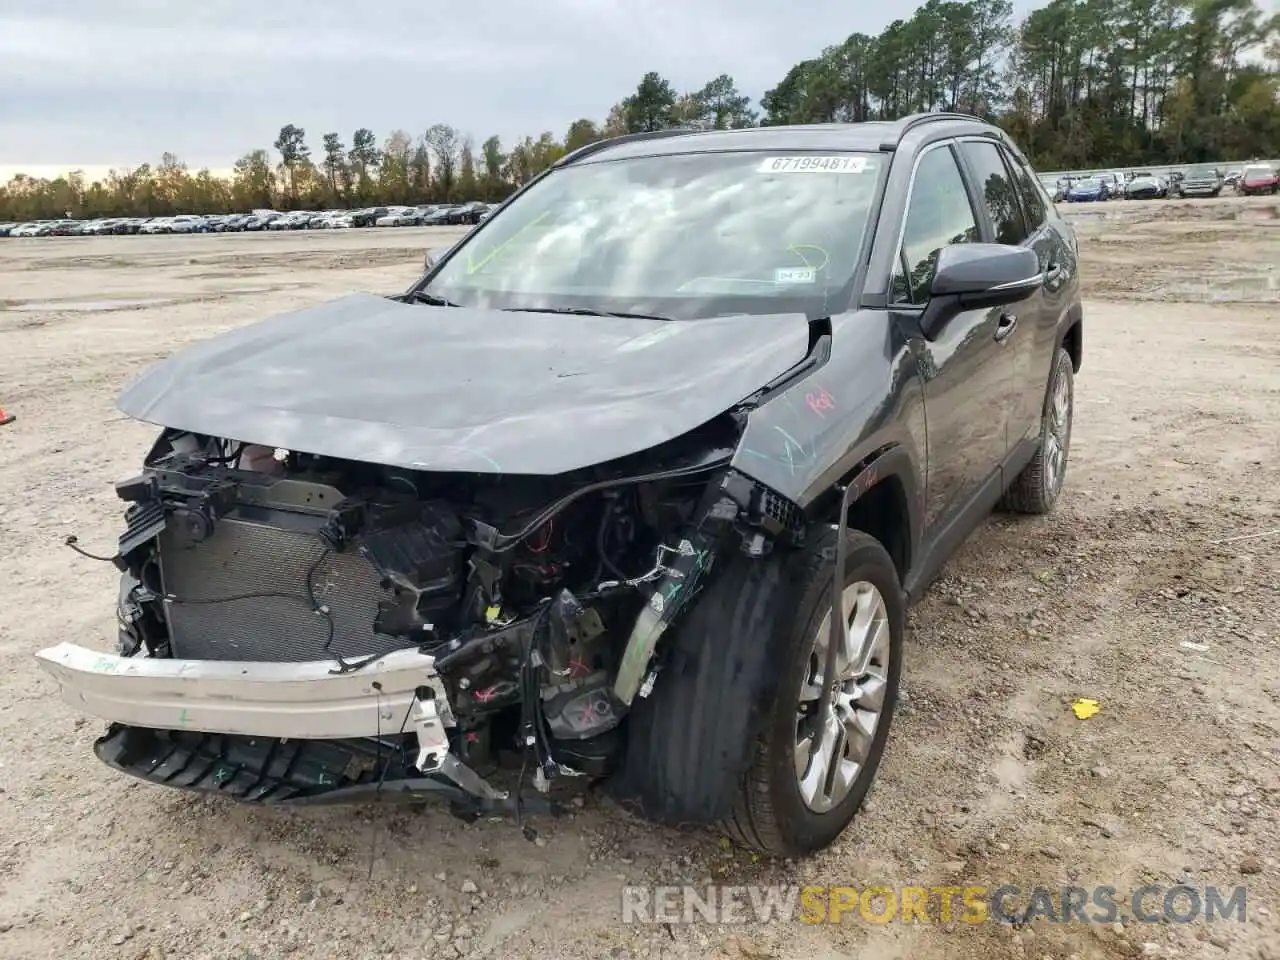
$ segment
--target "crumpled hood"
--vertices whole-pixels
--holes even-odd
[[[204,434],[342,458],[424,470],[553,475],[644,450],[681,435],[714,418],[802,360],[808,347],[808,325],[804,315],[737,316],[694,321],[657,321],[435,307],[357,294],[241,328],[187,348],[147,371],[120,395],[118,409],[134,419]]]

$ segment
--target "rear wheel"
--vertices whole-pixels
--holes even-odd
[[[1046,514],[1054,508],[1064,485],[1072,429],[1074,400],[1073,367],[1070,356],[1064,348],[1057,347],[1048,382],[1042,415],[1039,447],[1035,455],[1006,491],[1002,503],[1006,509],[1026,514]]]

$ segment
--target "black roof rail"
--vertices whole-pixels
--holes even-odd
[[[653,131],[645,131],[627,134],[592,142],[581,147],[559,159],[551,166],[560,167],[578,161],[609,147],[626,143],[657,139],[700,132],[698,129],[690,127],[674,127]]]
[[[967,121],[979,123],[986,123],[982,118],[973,115],[951,112],[927,112],[909,115],[898,120],[899,127],[894,140],[883,142],[880,146],[880,151],[889,152],[895,150],[900,142],[911,130],[928,123],[944,121]]]

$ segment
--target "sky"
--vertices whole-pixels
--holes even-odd
[[[324,132],[337,130],[348,144],[353,130],[366,125],[381,139],[398,127],[415,135],[441,121],[472,135],[477,145],[492,133],[508,142],[549,129],[559,137],[578,116],[599,120],[652,69],[682,90],[696,88],[719,73],[728,72],[754,100],[779,81],[793,64],[857,31],[874,33],[919,5],[911,0],[881,0],[873,4],[834,0],[496,0],[461,5],[398,0],[5,0],[0,3],[0,183],[18,171],[46,177],[79,167],[93,180],[110,169],[155,162],[167,150],[192,167],[225,171],[250,148],[270,148],[283,124],[302,126],[314,153]],[[1017,16],[1038,5],[1034,0],[1016,0]]]
[[[919,5],[911,0],[882,0],[874,5],[831,0],[540,0],[489,0],[473,4],[424,3],[415,0],[53,0],[4,0],[0,5],[0,183],[19,171],[46,177],[79,167],[92,179],[111,169],[156,162],[164,151],[174,152],[191,167],[225,171],[250,148],[270,148],[283,124],[303,126],[314,153],[324,132],[338,130],[347,144],[354,129],[367,125],[381,140],[396,127],[416,135],[436,122],[448,123],[473,136],[477,144],[495,133],[506,143],[549,129],[559,137],[578,116],[602,120],[612,105],[632,91],[645,71],[657,70],[681,90],[698,87],[725,71],[754,99],[778,82],[792,65],[856,31],[874,33]]]

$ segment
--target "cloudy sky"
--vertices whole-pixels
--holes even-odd
[[[194,167],[227,168],[249,148],[270,147],[280,127],[289,121],[305,128],[314,151],[325,131],[371,127],[380,139],[397,126],[416,134],[436,122],[450,123],[481,140],[495,132],[506,141],[548,129],[560,135],[576,117],[603,118],[609,107],[632,90],[645,70],[658,70],[681,89],[698,86],[720,72],[729,72],[755,98],[775,84],[792,64],[855,31],[876,32],[917,5],[913,0],[805,0],[490,0],[462,5],[398,0],[5,0],[0,3],[0,179],[19,169],[38,174],[78,167],[90,172],[155,160],[168,149]],[[1033,0],[1017,0],[1018,13],[1039,5]]]

